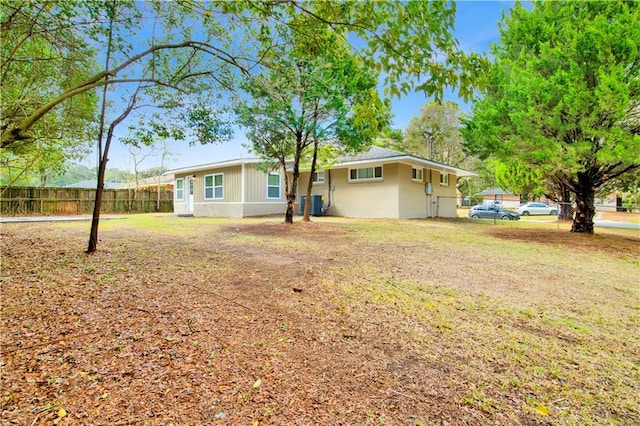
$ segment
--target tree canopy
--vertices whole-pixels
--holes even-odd
[[[427,103],[421,108],[419,116],[412,118],[404,132],[402,143],[402,149],[414,155],[452,166],[465,168],[470,166],[470,160],[463,150],[463,139],[460,130],[462,124],[461,120],[464,116],[457,103],[452,101],[432,102]]]
[[[556,184],[573,194],[576,204],[576,211],[572,231],[593,233],[594,193],[605,183],[640,167],[640,24],[640,4],[636,2],[564,2],[535,2],[530,10],[518,2],[500,24],[500,42],[492,48],[494,60],[481,97],[474,105],[464,131],[467,149],[485,158],[493,156],[513,166],[533,168],[551,185]]]
[[[440,98],[446,85],[457,86],[462,95],[470,95],[472,78],[483,65],[482,58],[459,51],[451,33],[456,6],[447,2],[402,2],[390,1],[341,3],[293,1],[289,2],[247,1],[229,2],[125,2],[124,6],[132,10],[126,16],[137,15],[142,26],[120,40],[123,47],[107,69],[86,62],[94,58],[82,49],[79,53],[85,56],[67,55],[81,72],[64,74],[74,77],[69,83],[46,85],[52,90],[25,106],[18,115],[3,112],[1,130],[1,147],[8,147],[20,141],[29,141],[34,139],[34,126],[63,104],[105,85],[124,85],[144,81],[181,89],[174,79],[162,79],[157,74],[146,72],[160,66],[170,67],[176,75],[189,75],[195,79],[212,79],[229,89],[231,74],[248,72],[262,60],[254,47],[269,41],[275,45],[279,42],[272,36],[273,27],[286,26],[295,31],[300,29],[294,17],[301,13],[346,40],[359,40],[351,48],[370,69],[384,73],[386,91],[391,97],[417,89]],[[99,12],[113,2],[96,1],[45,3],[42,9],[49,19],[35,12],[25,16],[24,29],[41,22],[42,32],[52,36],[41,40],[44,50],[53,49],[57,42],[55,38],[64,28],[75,47],[92,46],[100,48],[99,35],[104,35],[104,28],[97,19]],[[19,87],[31,77],[34,81],[29,86],[46,84],[45,74],[21,72],[16,64],[21,60],[16,53],[22,51],[33,35],[25,30],[20,37],[3,38],[3,45],[9,53],[3,56],[2,85],[14,79]],[[26,1],[3,5],[2,28],[8,32],[12,24],[32,2]],[[321,45],[327,41],[322,34],[307,34],[310,43]],[[16,111],[15,101],[7,103],[6,111]],[[438,59],[443,55],[448,59],[444,62]],[[70,18],[58,10],[66,10]]]
[[[0,32],[0,85],[2,89],[2,105],[0,109],[0,124],[3,133],[10,123],[20,122],[41,105],[89,76],[96,69],[95,56],[96,50],[88,45],[74,26],[79,11],[77,6],[66,1],[53,9],[51,2],[16,1],[4,2],[0,4],[1,15]],[[32,127],[29,141],[17,141],[9,145],[1,144],[0,162],[5,170],[3,174],[3,184],[17,184],[39,179],[43,185],[57,172],[62,171],[68,161],[83,157],[86,153],[90,138],[95,132],[96,93],[88,92],[79,95],[44,117]]]
[[[360,58],[352,55],[345,41],[334,32],[302,12],[295,18],[297,30],[283,28],[277,29],[279,44],[276,48],[266,45],[263,60],[262,72],[246,78],[242,86],[247,96],[241,96],[236,105],[240,123],[249,129],[248,135],[253,151],[268,161],[276,162],[281,169],[291,167],[293,171],[291,181],[285,176],[285,190],[287,199],[286,222],[291,223],[293,219],[293,208],[297,194],[297,184],[301,161],[305,153],[311,150],[311,174],[315,171],[319,147],[324,144],[331,144],[353,151],[361,150],[388,125],[390,118],[389,105],[381,100],[377,89],[378,75],[364,64]],[[324,37],[326,43],[320,44],[310,41],[320,34]]]

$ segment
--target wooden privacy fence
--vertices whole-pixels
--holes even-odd
[[[42,215],[65,214],[90,214],[93,212],[96,189],[72,188],[2,187],[0,191],[0,215]],[[158,195],[157,190],[104,189],[100,212],[107,213],[148,212],[173,212],[173,192],[169,190],[160,190],[160,209],[156,208]]]

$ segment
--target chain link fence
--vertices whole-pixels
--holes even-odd
[[[595,210],[594,223],[596,227],[609,227],[635,229],[640,230],[640,210],[621,208],[621,206],[602,204],[595,204]],[[573,220],[575,212],[575,203],[569,202],[559,202],[557,203],[548,203],[552,207],[557,207],[557,215],[532,215],[519,217],[521,222],[532,222],[542,226],[548,225],[549,228],[570,230]],[[463,218],[467,218],[469,207],[458,205],[458,217]],[[500,220],[493,220],[494,223],[499,224]],[[513,208],[507,208],[510,210],[516,210]]]

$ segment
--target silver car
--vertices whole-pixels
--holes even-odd
[[[476,219],[479,218],[491,219],[512,220],[520,220],[520,214],[516,212],[502,208],[500,205],[481,204],[472,207],[468,213],[468,217]]]
[[[552,207],[546,204],[538,202],[530,202],[522,205],[515,210],[523,216],[536,215],[557,215],[558,211],[557,207]]]

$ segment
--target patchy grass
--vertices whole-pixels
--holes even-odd
[[[85,255],[89,223],[2,224],[1,401],[2,419],[10,424],[80,423],[189,424],[444,424],[640,424],[640,277],[640,232],[610,229],[588,237],[531,223],[455,221],[354,220],[318,217],[311,223],[282,224],[280,219],[246,219],[180,218],[164,215],[139,215],[101,223],[99,252]]]

